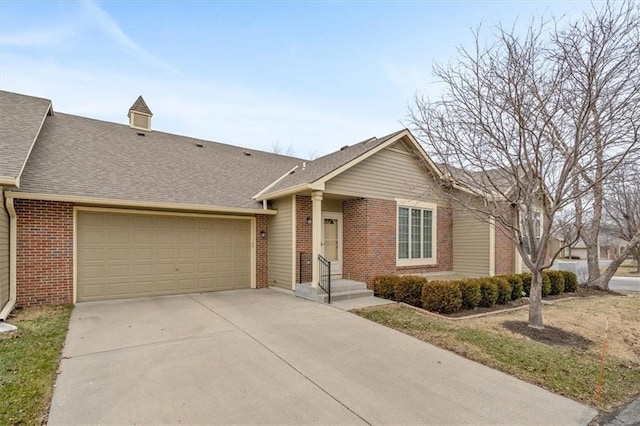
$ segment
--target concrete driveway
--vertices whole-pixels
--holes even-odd
[[[612,277],[609,283],[609,289],[613,290],[640,291],[640,277]]]
[[[306,301],[272,289],[236,291],[79,304],[74,310],[49,417],[49,424],[201,424],[216,423],[335,424],[586,424],[597,414],[594,410],[400,333],[335,308]]]

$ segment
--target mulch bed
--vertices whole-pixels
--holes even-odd
[[[579,349],[587,349],[592,341],[578,334],[569,332],[553,326],[545,326],[542,330],[529,327],[526,321],[505,321],[502,326],[511,331],[523,335],[541,343],[552,345],[567,346]]]

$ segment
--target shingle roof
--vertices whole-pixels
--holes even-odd
[[[301,162],[298,163],[298,169],[293,173],[287,176],[267,191],[263,196],[267,196],[281,190],[284,190],[302,184],[311,183],[323,177],[360,156],[377,147],[406,130],[403,129],[380,138],[374,137],[311,161],[305,162],[304,169]]]
[[[44,119],[51,107],[51,100],[27,96],[5,91],[0,91],[0,176],[14,178],[19,177],[20,173],[32,147]]]
[[[482,171],[470,171],[447,164],[443,163],[438,163],[437,165],[443,173],[448,174],[458,182],[466,185],[471,188],[474,188],[491,192],[500,192],[505,193],[510,191],[513,186],[511,179],[514,177],[503,170],[497,169],[490,169]]]
[[[123,125],[59,113],[47,119],[25,168],[20,191],[25,192],[148,202],[190,204],[245,208],[260,208],[260,204],[251,199],[256,192],[299,163],[300,159],[154,131],[145,133]]]
[[[140,112],[152,116],[153,114],[142,97],[143,96],[139,96],[129,110],[130,111]]]

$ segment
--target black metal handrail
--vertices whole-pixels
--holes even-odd
[[[328,294],[328,303],[331,304],[331,262],[329,261],[321,255],[318,255],[319,267],[319,287],[323,290]]]

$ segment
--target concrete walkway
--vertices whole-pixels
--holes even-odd
[[[80,304],[74,309],[49,417],[49,424],[208,424],[213,423],[332,424],[539,424],[586,425],[597,413],[592,409],[344,311],[266,289],[87,303]]]

